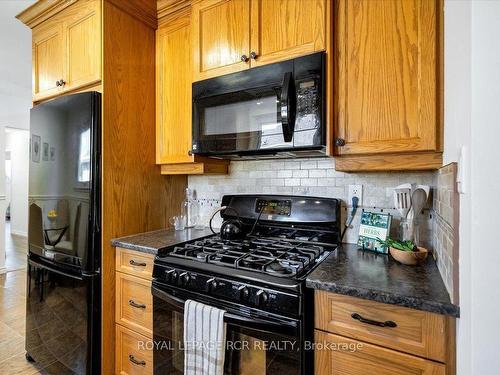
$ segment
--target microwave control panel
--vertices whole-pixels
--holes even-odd
[[[262,210],[262,214],[272,215],[291,216],[291,210],[292,204],[291,200],[271,200],[257,199],[255,207],[255,212],[259,214]]]

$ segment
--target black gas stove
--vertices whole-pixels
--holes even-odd
[[[155,258],[153,273],[154,319],[154,330],[155,340],[164,337],[166,333],[162,319],[167,319],[164,310],[176,303],[179,313],[185,300],[192,299],[227,310],[228,322],[235,321],[235,325],[261,330],[267,326],[270,337],[283,335],[300,342],[312,337],[312,327],[307,326],[312,320],[313,301],[311,293],[305,289],[305,278],[324,259],[336,249],[340,234],[340,203],[337,199],[291,196],[228,195],[223,197],[221,212],[223,222],[220,233],[174,246]],[[291,368],[291,373],[305,374],[312,364],[307,354],[301,350],[297,359],[298,372]],[[164,364],[157,372],[173,369],[167,364],[172,360],[155,352],[155,370],[157,360]]]

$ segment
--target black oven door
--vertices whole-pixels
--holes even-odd
[[[323,54],[319,53],[307,56],[193,83],[193,136],[192,153],[209,156],[273,154],[280,152],[314,149],[321,149],[325,144],[323,105],[324,101],[323,84],[324,72]]]
[[[226,350],[224,366],[224,373],[228,375],[258,374],[275,375],[297,375],[304,374],[304,353],[300,344],[302,338],[300,321],[268,314],[263,312],[256,314],[249,309],[238,305],[229,304],[200,295],[181,291],[154,282],[152,287],[153,299],[154,369],[154,375],[167,374],[184,374],[183,338],[184,314],[184,302],[188,299],[193,299],[225,310],[226,334]]]

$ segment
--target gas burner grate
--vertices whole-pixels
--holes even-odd
[[[176,246],[169,255],[184,258],[189,258],[201,262],[216,264],[229,267],[266,273],[281,277],[291,277],[299,275],[306,267],[320,257],[325,251],[325,247],[317,244],[306,243],[294,240],[289,240],[281,237],[269,238],[255,237],[237,241],[227,241],[216,237],[199,240],[180,246]]]

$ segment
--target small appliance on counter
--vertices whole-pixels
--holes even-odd
[[[222,233],[172,246],[163,254],[156,256],[154,263],[152,289],[153,303],[154,373],[158,375],[168,373],[183,373],[184,355],[182,348],[184,333],[184,305],[187,300],[193,300],[225,311],[224,320],[227,325],[226,340],[235,343],[248,343],[246,348],[226,346],[224,371],[231,374],[250,373],[256,369],[261,369],[267,375],[311,374],[313,370],[313,353],[303,347],[304,342],[313,340],[314,301],[312,292],[305,287],[306,276],[337,247],[340,236],[340,201],[336,199],[293,196],[263,195],[228,195],[223,197],[221,213],[223,220]]]
[[[325,52],[319,52],[314,54],[193,83],[193,133],[192,154],[238,160],[259,158],[300,157],[325,156],[326,144],[325,101]]]

